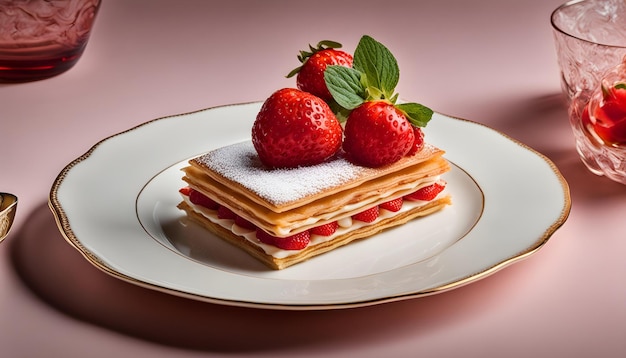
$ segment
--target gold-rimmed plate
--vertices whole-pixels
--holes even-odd
[[[445,176],[454,204],[438,213],[350,245],[281,271],[269,270],[252,258],[186,221],[182,212],[174,207],[180,199],[178,190],[183,184],[180,169],[188,159],[214,148],[249,139],[252,124],[261,104],[249,103],[214,108],[155,120],[105,139],[66,166],[54,182],[50,196],[50,206],[65,237],[92,264],[115,277],[149,288],[204,301],[230,305],[278,309],[330,309],[364,306],[418,297],[440,292],[473,282],[536,252],[566,220],[571,206],[568,185],[553,163],[543,155],[485,126],[469,121],[436,114],[426,129],[427,141],[445,150],[453,170]]]

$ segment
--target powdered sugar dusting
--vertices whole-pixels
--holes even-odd
[[[269,169],[261,163],[251,141],[247,141],[219,148],[195,159],[198,162],[228,179],[238,183],[274,205],[282,205],[314,195],[326,190],[337,186],[357,177],[365,168],[354,165],[343,158],[339,158],[314,166],[302,167],[287,169]]]

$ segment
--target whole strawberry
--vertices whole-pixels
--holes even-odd
[[[288,168],[318,164],[332,157],[341,148],[342,134],[342,128],[334,114],[323,100],[309,93],[291,88],[284,88],[273,93],[264,103],[256,118],[252,128],[252,141],[261,161],[267,166],[275,168]]]
[[[320,41],[315,49],[309,45],[309,51],[300,51],[298,58],[302,65],[290,72],[287,76],[288,78],[293,76],[297,73],[296,83],[298,88],[303,91],[308,92],[321,98],[328,102],[333,98],[326,85],[324,77],[324,73],[328,65],[335,65],[351,67],[353,62],[353,56],[346,52],[336,49],[341,47],[341,44],[330,41]]]
[[[354,52],[353,68],[332,65],[327,67],[324,75],[327,86],[335,102],[340,108],[336,112],[346,117],[344,149],[353,162],[366,166],[375,167],[387,165],[399,160],[406,155],[412,155],[423,148],[423,134],[420,127],[425,127],[432,117],[434,111],[418,103],[396,103],[399,95],[394,92],[399,79],[399,69],[396,59],[386,47],[369,36],[363,36]]]
[[[346,123],[343,147],[350,160],[360,165],[371,167],[379,167],[396,162],[409,152],[415,140],[413,127],[402,112],[396,109],[394,105],[386,101],[366,101],[351,112]]]
[[[415,140],[411,148],[407,154],[409,156],[413,155],[417,153],[423,149],[425,145],[424,138],[424,134],[420,127],[414,126],[413,127],[413,128]]]

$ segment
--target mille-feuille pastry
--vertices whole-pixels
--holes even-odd
[[[440,176],[449,170],[449,163],[442,157],[443,151],[428,144],[416,155],[406,157],[391,165],[380,168],[369,168],[353,164],[341,156],[317,165],[285,169],[268,169],[260,160],[251,142],[243,142],[216,149],[190,161],[183,178],[188,186],[182,189],[183,201],[178,205],[191,219],[223,239],[241,248],[273,269],[284,268],[345,245],[355,240],[371,236],[383,230],[438,211],[450,203],[450,196],[443,190],[445,183]],[[306,245],[302,245],[302,237],[307,237]]]

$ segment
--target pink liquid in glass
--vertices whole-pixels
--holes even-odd
[[[55,76],[71,68],[81,56],[86,46],[94,20],[100,5],[100,0],[0,0],[0,82],[20,82],[37,80]]]

